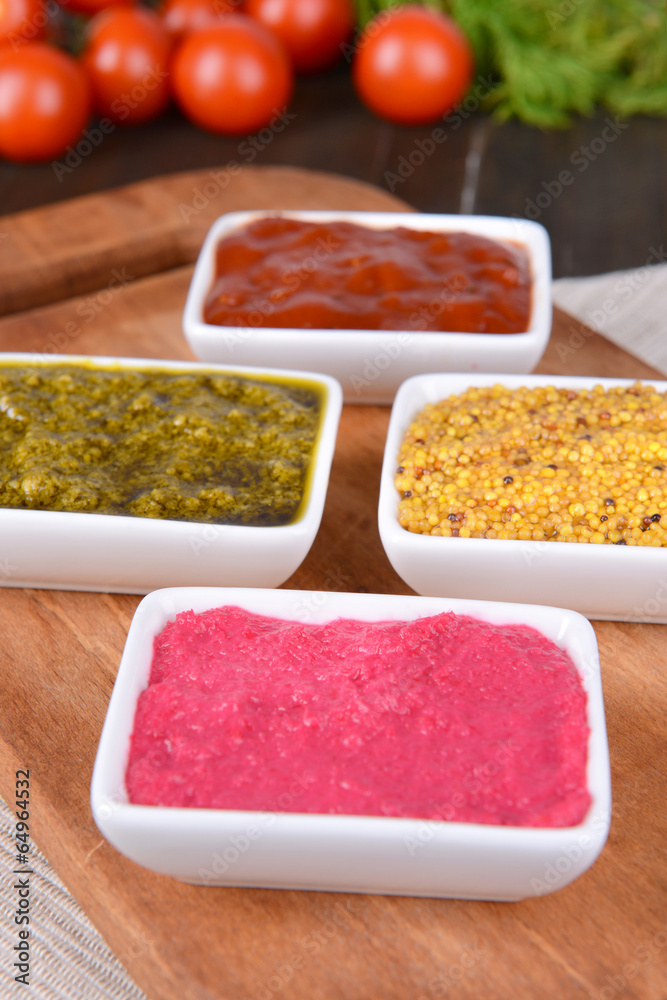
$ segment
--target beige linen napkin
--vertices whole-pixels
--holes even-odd
[[[70,895],[45,858],[31,840],[28,866],[34,873],[29,876],[30,922],[29,951],[31,955],[28,989],[24,996],[37,1000],[145,1000],[143,992],[138,989],[80,908]],[[19,943],[18,927],[14,922],[17,893],[12,887],[18,878],[13,872],[20,867],[17,863],[14,837],[16,817],[4,802],[0,802],[0,871],[3,904],[0,922],[0,948],[3,958],[2,978],[6,985],[0,988],[0,997],[19,997],[22,985],[16,982],[11,989],[8,981],[11,968],[15,960],[13,948]]]
[[[552,288],[554,304],[597,331],[616,344],[667,375],[667,263],[662,263],[666,256],[661,246],[653,249],[645,267],[585,278],[567,278],[554,281]]]

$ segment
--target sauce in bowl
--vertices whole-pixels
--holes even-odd
[[[538,631],[526,625],[497,626],[450,612],[410,621],[365,622],[347,618],[314,625],[258,615],[232,605],[201,612],[182,611],[156,636],[149,682],[137,704],[126,783],[130,803],[145,805],[417,818],[518,826],[565,827],[581,823],[591,803],[586,777],[588,744],[587,699],[578,671],[567,654]]]
[[[324,329],[402,330],[505,334],[525,332],[529,327],[532,297],[532,283],[528,253],[522,246],[461,232],[426,232],[402,227],[380,230],[344,221],[321,223],[278,217],[258,219],[220,240],[217,248],[215,279],[204,303],[203,316],[206,323],[223,326]]]
[[[321,393],[314,383],[261,380],[212,371],[139,370],[83,364],[0,365],[0,507],[120,515],[197,522],[267,526],[290,524],[297,516],[307,491],[322,411]]]

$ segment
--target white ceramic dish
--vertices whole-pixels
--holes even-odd
[[[547,385],[582,389],[594,386],[631,385],[635,380],[536,375],[453,375],[444,373],[418,376],[406,381],[397,393],[389,424],[382,472],[378,515],[380,536],[387,555],[397,573],[419,594],[552,605],[571,608],[590,618],[650,622],[667,622],[667,549],[630,546],[428,536],[411,533],[400,526],[397,516],[399,497],[394,485],[396,460],[405,431],[425,405],[478,386],[500,383],[508,387]],[[658,391],[666,392],[667,382],[651,381]]]
[[[346,403],[390,404],[400,383],[411,375],[437,370],[530,372],[542,356],[550,335],[552,313],[551,296],[551,258],[548,234],[540,224],[527,220],[497,217],[403,213],[310,211],[306,212],[278,212],[251,211],[230,213],[217,219],[207,235],[198,258],[184,310],[183,323],[185,335],[196,357],[204,361],[232,364],[287,366],[325,372],[341,381]],[[533,282],[533,300],[529,328],[525,333],[506,335],[407,331],[330,330],[223,327],[204,323],[202,308],[215,274],[215,248],[222,237],[256,219],[268,215],[322,222],[340,219],[379,229],[401,226],[430,231],[463,231],[500,241],[523,244],[529,253]]]
[[[512,900],[548,893],[573,881],[594,862],[605,842],[610,822],[611,801],[609,761],[597,645],[593,629],[583,617],[564,609],[389,595],[180,588],[153,592],[140,603],[132,623],[101,736],[91,784],[91,809],[100,831],[119,851],[142,866],[184,881],[207,885],[256,886],[503,900]],[[589,736],[587,778],[593,804],[581,825],[558,829],[532,828],[375,817],[151,807],[128,804],[124,781],[137,698],[148,682],[154,637],[180,610],[200,611],[231,604],[255,612],[298,621],[322,622],[345,616],[367,621],[416,619],[450,610],[497,624],[522,623],[535,627],[569,653],[580,672],[588,699]]]
[[[104,357],[50,356],[48,361],[36,359],[34,354],[7,354],[0,356],[0,362],[24,364],[31,367],[61,363],[119,367],[123,369],[189,372],[212,371],[274,381],[307,380],[322,392],[322,412],[314,462],[301,511],[292,523],[282,526],[221,525],[105,514],[0,508],[0,584],[7,586],[142,593],[164,586],[279,586],[297,569],[311,547],[321,521],[343,397],[338,382],[326,376],[303,372],[178,362]]]

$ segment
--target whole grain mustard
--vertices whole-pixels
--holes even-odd
[[[667,395],[638,382],[633,385],[577,391],[549,386],[509,389],[501,385],[474,388],[425,407],[409,427],[400,449],[395,484],[401,495],[398,521],[410,532],[442,536],[576,542],[661,547],[667,543]]]

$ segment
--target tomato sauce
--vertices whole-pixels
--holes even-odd
[[[450,612],[414,621],[365,622],[341,619],[317,625],[264,617],[233,606],[200,613],[180,612],[156,638],[149,684],[138,701],[126,780],[130,802],[147,805],[422,818],[520,826],[563,827],[582,822],[591,802],[586,782],[588,731],[585,694],[578,672],[567,654],[537,631],[523,625],[495,626]]]
[[[319,223],[276,217],[259,219],[222,239],[217,248],[215,278],[204,305],[204,318],[207,323],[226,326],[330,329],[406,330],[506,334],[528,331],[530,318],[532,286],[528,252],[519,244],[503,243],[461,232],[445,233],[425,232],[402,227],[380,230],[341,221]]]

